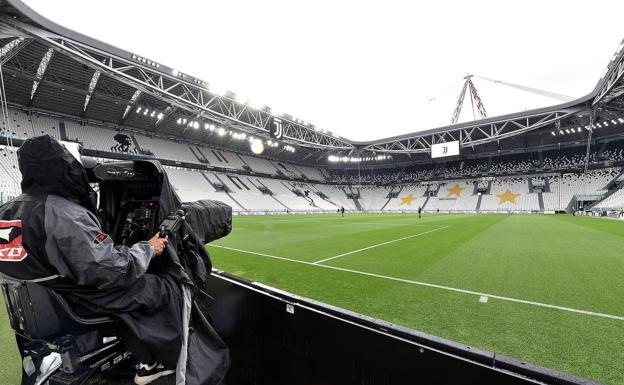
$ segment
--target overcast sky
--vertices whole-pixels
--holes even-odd
[[[92,0],[25,0],[28,5],[59,24],[205,80],[216,90],[230,90],[260,105],[270,105],[275,111],[287,113],[350,139],[369,140],[442,126],[449,123],[461,88],[462,77],[468,73],[576,97],[590,93],[624,35],[624,26],[610,16],[624,14],[624,1],[440,1],[349,1],[327,0],[303,1],[285,0],[170,1]],[[559,101],[475,79],[489,117],[554,104]],[[473,120],[472,108],[466,104],[460,121]]]

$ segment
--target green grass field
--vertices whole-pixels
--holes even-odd
[[[624,384],[624,223],[596,218],[546,215],[432,215],[428,216],[351,214],[344,218],[334,215],[235,217],[233,234],[208,246],[216,268],[321,301],[470,345],[610,384]],[[13,341],[4,315],[0,316],[0,384],[17,384],[18,368]]]
[[[596,218],[546,215],[441,215],[425,216],[420,220],[414,215],[382,215],[352,214],[343,219],[336,215],[312,216],[236,217],[232,235],[209,246],[216,268],[308,297],[460,342],[610,384],[624,384],[624,223]],[[487,297],[487,303],[479,302],[482,295]]]
[[[7,385],[16,385],[20,384],[21,375],[20,368],[21,363],[15,341],[15,338],[13,332],[10,327],[3,299],[0,299],[0,380],[0,384]]]

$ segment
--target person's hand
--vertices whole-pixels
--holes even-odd
[[[156,234],[155,236],[148,241],[148,243],[152,245],[155,251],[155,256],[161,255],[165,248],[168,243],[168,239],[164,238],[160,238],[159,234]]]

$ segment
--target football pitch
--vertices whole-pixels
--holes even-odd
[[[347,214],[345,218],[331,215],[235,217],[233,233],[209,246],[215,268],[307,297],[473,346],[609,384],[624,384],[624,223],[605,219],[562,215],[428,215],[419,220],[417,215],[399,214],[395,215]]]
[[[605,219],[559,215],[426,215],[421,219],[412,214],[347,214],[344,219],[338,214],[327,215],[253,216],[234,217],[234,229],[229,236],[208,246],[215,268],[307,297],[473,346],[609,384],[624,384],[624,223]],[[19,375],[13,339],[3,310],[0,316],[0,384],[17,384]]]

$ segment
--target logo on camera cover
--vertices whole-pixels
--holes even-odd
[[[0,219],[0,262],[18,262],[23,260],[27,257],[27,253],[22,244],[22,225],[21,220],[5,221]]]

